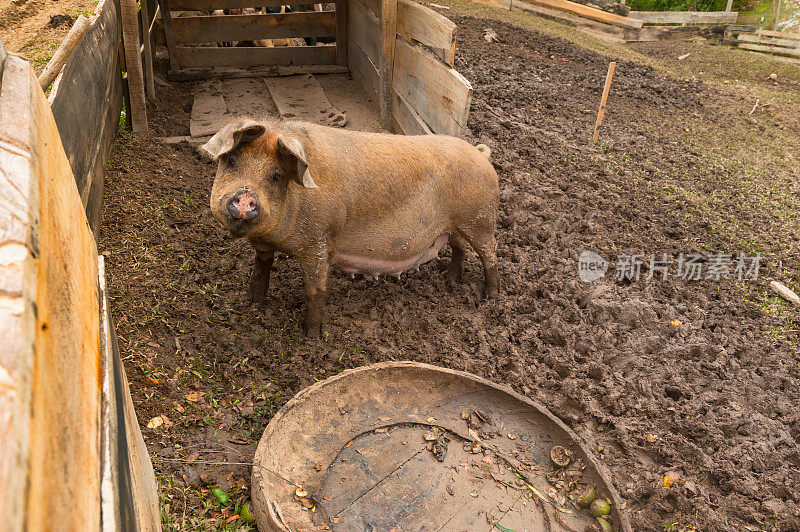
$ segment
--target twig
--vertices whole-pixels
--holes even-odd
[[[753,107],[749,113],[749,115],[752,115],[760,104],[760,99],[757,99]]]

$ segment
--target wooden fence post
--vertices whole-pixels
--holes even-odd
[[[378,68],[380,78],[379,93],[379,102],[381,121],[384,128],[391,131],[393,124],[392,107],[393,73],[395,46],[397,26],[397,0],[381,0],[380,6],[381,42],[381,51]]]
[[[120,4],[123,40],[127,72],[127,78],[131,104],[131,108],[126,110],[131,116],[133,133],[147,132],[147,119],[145,93],[139,37],[139,29],[137,5],[136,0],[120,0]]]
[[[155,91],[152,54],[151,46],[150,25],[150,21],[148,6],[149,1],[145,0],[140,2],[141,8],[141,24],[142,46],[142,54],[141,54],[146,85],[147,95],[151,98],[155,96]]]

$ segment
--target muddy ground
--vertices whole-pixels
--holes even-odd
[[[218,226],[209,213],[208,198],[214,168],[187,147],[169,147],[152,138],[119,137],[109,163],[100,249],[107,257],[112,308],[138,414],[161,484],[162,511],[169,529],[237,527],[204,490],[217,485],[242,500],[247,499],[249,468],[214,462],[247,462],[266,423],[280,406],[303,387],[342,370],[384,360],[415,360],[468,371],[506,385],[545,404],[588,443],[611,471],[636,530],[799,530],[800,436],[798,351],[800,316],[766,289],[771,278],[797,287],[799,175],[796,84],[751,113],[755,98],[735,87],[664,76],[651,67],[622,58],[618,64],[599,145],[589,141],[609,59],[559,38],[493,20],[462,17],[457,4],[450,3],[458,28],[457,67],[475,86],[468,136],[491,147],[503,190],[498,238],[503,294],[498,301],[481,301],[482,271],[471,253],[463,286],[448,292],[440,259],[400,279],[369,280],[334,274],[331,281],[329,338],[310,342],[302,336],[303,292],[298,264],[284,256],[276,261],[268,305],[254,309],[247,304],[245,289],[254,258]],[[758,280],[676,280],[674,264],[668,278],[639,281],[615,281],[613,260],[622,253],[661,254],[699,253],[707,259],[711,252],[763,254]],[[191,84],[162,85],[150,112],[154,136],[188,134]],[[606,279],[584,284],[577,276],[577,259],[582,250],[592,250],[613,261]],[[671,470],[682,482],[667,490],[661,480]],[[481,36],[491,26],[502,40],[488,45]],[[156,415],[166,422],[156,429],[145,426]]]

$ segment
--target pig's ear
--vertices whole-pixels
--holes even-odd
[[[291,176],[295,181],[306,188],[318,188],[315,183],[308,168],[308,164],[302,143],[295,138],[280,136],[277,140],[277,151],[280,158],[292,164],[296,164],[296,175]]]
[[[241,118],[233,121],[228,124],[219,131],[205,144],[201,148],[215,160],[224,155],[236,149],[239,145],[251,142],[261,136],[265,131],[265,127],[261,124],[249,118]]]

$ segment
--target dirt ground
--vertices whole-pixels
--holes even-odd
[[[0,36],[6,49],[20,54],[30,60],[37,74],[41,72],[79,15],[90,17],[99,1],[95,0],[30,0],[0,0]]]
[[[155,136],[187,135],[192,84],[162,84],[150,109],[151,137],[119,136],[110,159],[99,248],[107,258],[112,309],[139,419],[158,474],[166,530],[248,528],[215,501],[209,490],[219,486],[238,502],[248,499],[249,462],[261,432],[277,409],[302,388],[341,370],[385,360],[415,360],[467,371],[510,386],[547,406],[583,438],[610,470],[636,530],[800,530],[800,363],[800,314],[767,289],[772,278],[798,289],[800,256],[800,77],[795,66],[729,48],[695,43],[649,43],[618,47],[545,20],[449,0],[439,1],[452,9],[440,11],[458,22],[457,68],[474,86],[468,139],[490,145],[502,185],[501,220],[498,235],[503,294],[499,301],[479,301],[482,273],[474,253],[469,256],[464,285],[449,292],[442,272],[447,256],[411,274],[376,282],[334,274],[331,280],[330,337],[312,342],[302,336],[303,293],[299,267],[288,256],[276,259],[268,305],[254,309],[247,304],[246,285],[254,260],[212,220],[207,202],[215,167],[197,157],[191,148],[162,145]],[[741,254],[762,256],[758,280],[689,281],[675,278],[646,280],[650,254]],[[583,250],[593,250],[612,262],[607,277],[591,284],[579,280],[576,261]],[[608,61],[619,61],[598,145],[590,139]],[[640,281],[615,281],[613,261],[623,253],[645,255]],[[8,46],[8,8],[3,7],[1,34],[10,50],[34,46],[36,31]],[[661,482],[667,472],[676,472],[682,481],[668,490]],[[490,45],[482,38],[485,28],[494,28],[501,40]],[[148,420],[159,416],[164,424],[148,429]]]

